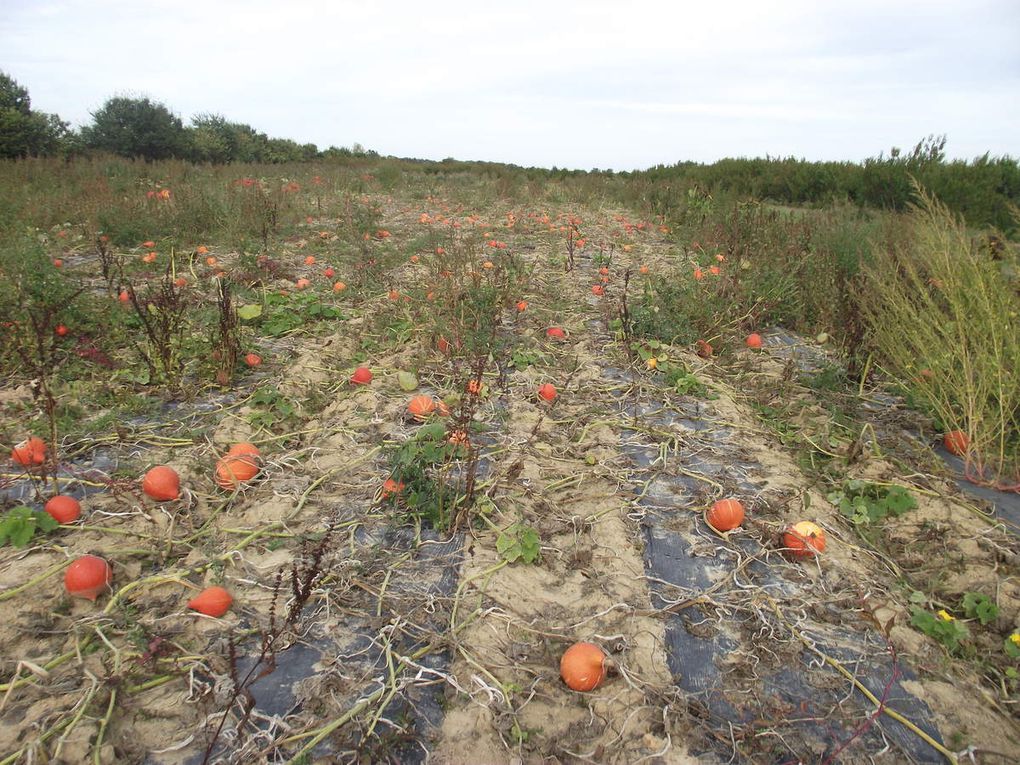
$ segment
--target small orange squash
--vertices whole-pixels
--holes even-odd
[[[702,339],[696,340],[696,352],[699,357],[706,358],[710,358],[713,354],[713,348],[708,342]]]
[[[607,673],[607,659],[603,651],[596,645],[586,642],[577,642],[568,648],[561,658],[560,666],[561,676],[567,686],[573,690],[585,692],[593,690],[599,686],[605,678]]]
[[[947,451],[956,456],[962,456],[966,454],[970,444],[969,436],[963,430],[954,430],[948,432],[944,435],[943,442]]]
[[[238,442],[231,446],[228,451],[228,455],[245,455],[253,457],[257,459],[261,456],[260,451],[255,445],[249,442]]]
[[[416,420],[424,420],[436,410],[436,404],[432,397],[425,395],[420,395],[411,399],[408,405],[408,411]]]
[[[754,350],[762,349],[762,339],[760,335],[756,333],[752,333],[747,336],[745,343],[747,347]]]
[[[102,558],[91,555],[85,555],[72,562],[65,573],[64,581],[66,590],[71,596],[84,598],[93,601],[107,588],[112,581],[112,571],[108,563]]]
[[[566,337],[566,333],[562,328],[558,327],[549,327],[546,333],[548,338],[558,339],[562,339]]]
[[[12,449],[11,456],[12,461],[16,464],[26,467],[41,465],[45,461],[46,455],[46,445],[44,441],[37,437],[33,436],[19,443]]]
[[[370,383],[373,377],[372,373],[368,368],[362,367],[358,367],[354,372],[351,378],[351,383],[362,385]]]
[[[384,480],[382,488],[382,499],[390,499],[393,495],[401,493],[405,487],[404,483],[391,478]]]
[[[174,469],[165,465],[152,467],[145,475],[142,482],[143,493],[158,501],[168,501],[177,499],[180,494],[180,477]]]
[[[241,454],[230,454],[217,460],[215,482],[219,487],[230,490],[237,488],[237,486],[250,480],[258,474],[259,470],[256,456]]]
[[[707,521],[716,531],[725,532],[737,528],[742,524],[745,516],[745,511],[742,503],[735,499],[727,498],[715,502],[707,514]]]
[[[553,401],[557,395],[557,390],[553,384],[546,383],[538,387],[538,394],[544,401]]]
[[[788,527],[783,534],[783,545],[786,549],[789,556],[795,558],[810,558],[826,549],[826,536],[824,530],[814,523],[807,521],[802,521]]]
[[[79,502],[73,497],[66,495],[55,495],[45,503],[44,510],[59,523],[64,524],[68,524],[78,519],[81,514],[81,507]]]
[[[188,603],[189,608],[205,615],[216,617],[221,617],[228,611],[233,601],[232,597],[227,590],[219,586],[212,586],[205,589]]]

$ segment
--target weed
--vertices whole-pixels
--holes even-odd
[[[907,489],[901,486],[878,484],[858,479],[848,480],[842,488],[827,495],[827,499],[844,515],[859,527],[881,522],[888,517],[897,517],[917,507],[917,502]]]
[[[26,506],[18,506],[8,511],[0,520],[0,547],[9,541],[15,547],[26,547],[37,533],[45,534],[59,527],[58,522],[46,512],[32,509]]]

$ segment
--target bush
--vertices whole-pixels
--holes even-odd
[[[1020,332],[1020,295],[1004,274],[1017,268],[1016,255],[1005,254],[1006,262],[997,260],[973,241],[962,222],[941,203],[917,188],[918,203],[909,216],[910,233],[881,260],[865,269],[866,287],[861,293],[861,304],[870,332],[870,342],[885,369],[902,382],[925,407],[934,412],[945,430],[961,430],[969,435],[972,447],[966,457],[968,478],[981,482],[1020,487]]]

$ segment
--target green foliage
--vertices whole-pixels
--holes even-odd
[[[390,460],[393,478],[404,485],[403,491],[390,498],[395,502],[401,502],[412,516],[425,520],[437,529],[445,529],[451,519],[453,512],[464,499],[456,487],[450,484],[447,468],[465,452],[464,446],[448,443],[445,423],[436,422],[421,426],[413,437],[395,449]]]
[[[314,322],[328,320],[341,320],[345,318],[343,312],[338,308],[323,302],[321,296],[313,292],[300,292],[284,296],[274,293],[267,294],[266,299],[267,310],[259,317],[252,317],[257,321],[262,332],[272,337],[282,336]]]
[[[55,115],[33,111],[28,91],[7,74],[0,72],[0,158],[15,158],[55,154],[60,149],[68,135],[68,125]]]
[[[297,414],[297,410],[294,404],[288,399],[275,387],[267,385],[257,388],[250,400],[250,404],[258,409],[248,417],[253,426],[269,429],[291,421]]]
[[[1003,646],[1004,651],[1008,657],[1015,660],[1020,659],[1020,640],[1015,639],[1019,633],[1014,633],[1005,639]],[[1016,671],[1014,670],[1013,678],[1016,679]]]
[[[962,607],[966,616],[972,619],[978,619],[982,625],[986,625],[992,622],[998,617],[999,609],[991,599],[985,595],[973,592],[966,592],[962,602]]]
[[[942,643],[949,651],[954,652],[959,650],[961,641],[969,639],[971,635],[967,626],[954,619],[945,619],[932,614],[924,608],[916,606],[912,608],[911,624],[925,634]]]
[[[88,147],[130,158],[140,157],[149,161],[185,156],[185,134],[181,120],[162,104],[145,98],[114,97],[107,100],[102,107],[92,115],[93,123],[82,130],[82,137]]]
[[[537,532],[532,527],[517,521],[499,534],[496,545],[498,553],[509,563],[513,563],[519,560],[525,563],[532,564],[538,560],[540,553],[540,540]]]
[[[916,500],[907,489],[901,486],[887,486],[853,478],[845,484],[843,488],[828,494],[827,499],[857,525],[865,526],[879,522],[890,516],[897,517],[918,506]]]
[[[0,547],[8,542],[16,547],[25,547],[37,533],[46,533],[58,528],[59,524],[54,518],[45,512],[37,510],[24,506],[18,506],[7,512],[0,521]]]

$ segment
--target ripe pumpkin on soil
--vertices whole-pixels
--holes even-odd
[[[762,339],[760,335],[756,333],[752,333],[747,336],[745,343],[747,347],[751,349],[757,350],[762,348]]]
[[[735,499],[729,498],[716,501],[706,515],[708,524],[718,531],[725,532],[735,529],[741,525],[745,517],[745,511],[742,503]]]
[[[250,367],[254,367],[259,366],[262,362],[262,358],[256,353],[251,352],[245,355],[245,363]]]
[[[188,603],[189,608],[203,614],[217,618],[223,616],[229,609],[234,599],[227,590],[219,586],[212,586],[205,589]]]
[[[554,385],[547,383],[542,385],[538,389],[538,393],[539,397],[546,401],[553,401],[557,395],[557,391]]]
[[[37,466],[43,464],[46,458],[46,445],[44,441],[37,437],[33,436],[15,445],[11,453],[11,460],[16,464],[25,467]]]
[[[420,395],[411,399],[408,405],[408,411],[416,420],[424,420],[435,411],[436,407],[435,402],[432,397],[425,395]]]
[[[358,366],[352,375],[351,380],[353,384],[365,385],[370,383],[373,377],[372,372],[367,368]]]
[[[570,689],[577,691],[584,692],[595,690],[603,681],[607,673],[607,657],[599,647],[591,643],[585,642],[577,642],[569,647],[561,658],[560,667],[561,677]]]
[[[85,555],[73,561],[65,572],[64,582],[66,591],[73,597],[80,597],[93,601],[112,583],[112,571],[107,561],[97,556],[91,555]]]
[[[259,468],[257,457],[249,454],[233,453],[219,459],[216,464],[216,475],[215,482],[219,487],[230,490],[237,488],[237,486],[250,480],[258,474]]]
[[[174,469],[165,465],[152,467],[143,477],[142,486],[143,492],[151,498],[157,501],[167,501],[176,500],[180,494],[180,477]]]
[[[713,349],[710,344],[702,339],[696,340],[696,352],[699,357],[706,358],[710,358],[713,354]]]
[[[944,435],[943,442],[947,451],[956,456],[962,456],[966,454],[970,444],[969,436],[963,430],[954,430],[948,432]]]
[[[793,558],[806,559],[824,551],[826,547],[826,536],[824,530],[814,523],[809,521],[802,521],[788,527],[783,534],[783,545],[787,550],[788,555]]]
[[[44,507],[44,511],[54,518],[58,523],[65,524],[71,523],[79,518],[81,514],[81,507],[79,502],[73,497],[66,495],[55,495],[48,500]]]
[[[562,328],[558,327],[549,327],[546,333],[548,338],[558,339],[562,339],[566,337],[566,333]]]

